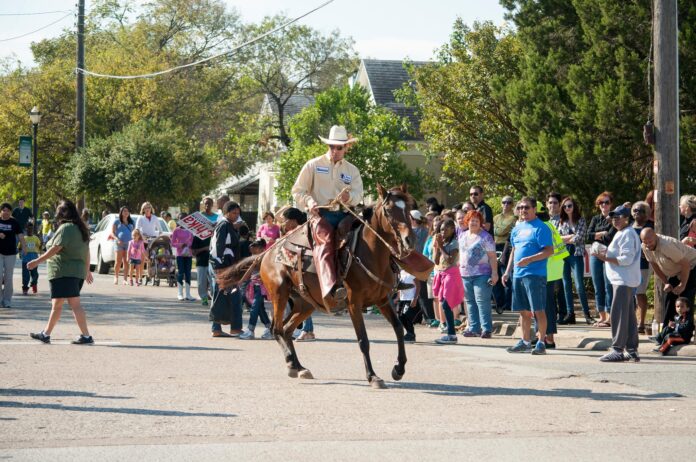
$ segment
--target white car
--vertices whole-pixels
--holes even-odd
[[[99,274],[108,274],[110,266],[112,266],[115,260],[114,241],[110,236],[114,222],[118,219],[118,214],[112,213],[103,218],[97,225],[94,232],[90,237],[90,266],[94,267]],[[162,218],[158,217],[157,218],[161,235],[169,236],[171,234],[166,222]],[[140,215],[131,214],[134,224],[140,216]]]

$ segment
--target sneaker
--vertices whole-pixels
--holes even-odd
[[[128,286],[129,285],[128,282],[129,281],[123,280],[123,284],[124,286]],[[129,284],[132,285],[132,284],[133,283]]]
[[[131,279],[129,282],[130,287],[131,286],[134,286],[134,281]]]
[[[416,341],[416,337],[415,333],[406,333],[404,336],[404,342],[411,343],[415,343]]]
[[[28,288],[22,288],[22,295],[28,295]]]
[[[454,322],[455,328],[460,326],[462,323],[462,321],[458,319],[457,318]]]
[[[274,339],[273,333],[272,332],[270,328],[266,328],[263,333],[261,337],[262,340],[270,340]]]
[[[251,340],[255,338],[255,335],[253,330],[247,330],[238,336],[240,337],[238,338],[245,340]]]
[[[479,337],[481,334],[474,332],[470,330],[465,330],[462,335],[465,337]]]
[[[204,306],[208,306],[208,299],[209,298],[205,297],[201,299],[201,305]]]
[[[184,296],[180,294],[178,295],[177,296],[178,301],[184,301]]]
[[[447,330],[447,324],[445,323],[440,323],[438,327],[440,331],[440,332],[445,333]]]
[[[519,340],[513,347],[510,347],[506,350],[510,353],[528,353],[532,351],[532,348],[531,343],[527,344],[523,340]]]
[[[489,331],[485,331],[481,334],[481,338],[484,339],[491,339],[492,337],[492,333]]]
[[[238,337],[244,332],[240,329],[231,329],[229,334],[230,334],[231,337]]]
[[[300,342],[304,342],[315,341],[316,339],[315,334],[312,332],[301,331],[303,332],[297,337],[296,341]]]
[[[554,349],[556,348],[556,344],[555,343],[551,343],[545,342],[545,345],[546,349]]]
[[[637,351],[633,350],[629,351],[627,351],[624,356],[625,356],[625,360],[631,362],[640,362],[640,358]]]
[[[185,296],[184,300],[187,301],[195,301],[197,300],[193,297],[189,295],[190,296]]]
[[[37,292],[37,286],[38,285],[34,284],[30,287],[32,288],[32,293],[36,294]]]
[[[435,340],[435,343],[440,344],[457,344],[458,340],[456,335],[445,335],[440,338]]]
[[[75,344],[93,344],[94,342],[93,337],[91,336],[87,336],[81,335],[77,337],[70,343]]]
[[[34,339],[38,340],[46,344],[50,344],[50,336],[45,335],[43,331],[42,331],[38,333],[30,333],[30,337]]]
[[[430,324],[429,328],[437,328],[440,324],[440,322],[438,320],[434,319]]]
[[[292,335],[293,339],[296,339],[304,332],[300,329],[295,329],[295,330]]]
[[[540,341],[538,341],[535,346],[534,348],[531,352],[532,355],[545,355],[546,353],[546,347],[544,342]]]
[[[602,362],[622,362],[627,360],[623,353],[615,350],[614,350],[609,353],[603,356],[599,359]]]

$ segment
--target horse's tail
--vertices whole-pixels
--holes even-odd
[[[218,284],[221,289],[226,289],[239,284],[246,275],[251,272],[253,267],[258,265],[261,261],[261,259],[254,256],[246,258],[238,263],[222,270],[215,276]]]

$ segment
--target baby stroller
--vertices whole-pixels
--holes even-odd
[[[152,281],[153,286],[159,286],[161,281],[165,279],[170,287],[176,286],[176,268],[169,236],[159,236],[148,243],[147,254],[148,252],[148,260],[145,284]]]

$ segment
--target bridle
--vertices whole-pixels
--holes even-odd
[[[382,218],[386,219],[391,233],[397,244],[398,252],[395,252],[392,246],[387,244],[392,254],[398,258],[402,258],[408,254],[409,250],[404,248],[403,241],[397,228],[399,224],[409,225],[406,209],[406,200],[398,196],[397,200],[392,199],[394,195],[390,189],[375,209],[375,215],[380,208],[382,211]],[[395,202],[400,201],[404,201],[404,207],[396,206],[403,213],[403,221],[398,221],[392,212],[393,208],[391,210],[386,207],[386,205],[391,199]]]

